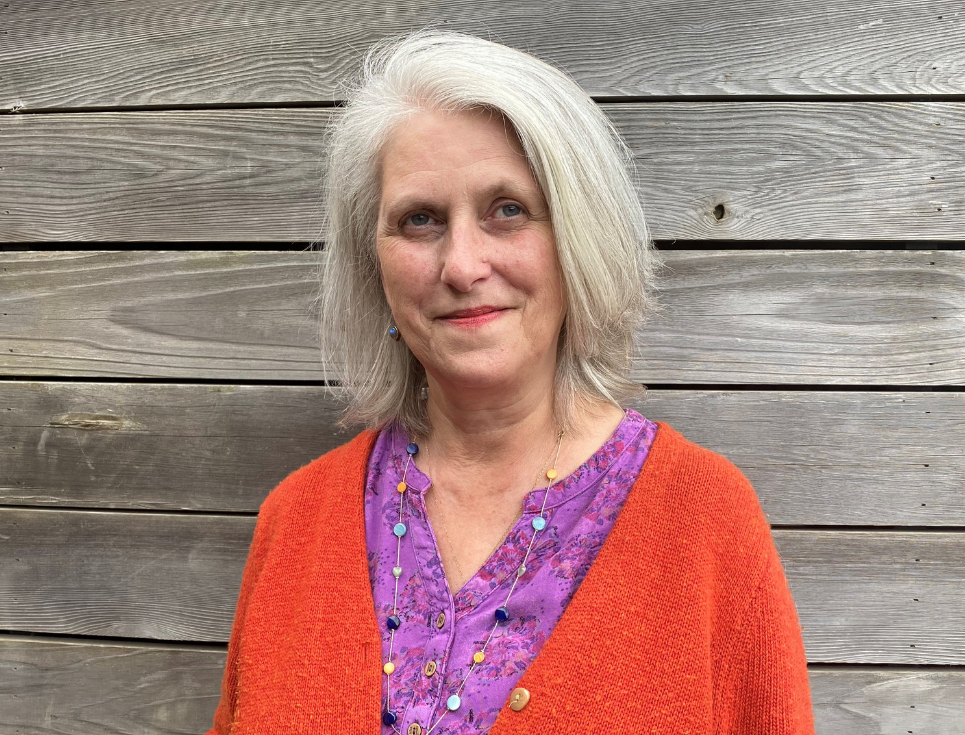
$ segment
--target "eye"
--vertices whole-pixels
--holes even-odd
[[[433,218],[427,214],[423,213],[417,213],[409,216],[404,222],[406,224],[412,224],[413,226],[420,227],[426,226],[432,222]]]
[[[513,203],[507,203],[498,208],[498,212],[507,217],[515,217],[522,213],[522,208],[520,205]]]

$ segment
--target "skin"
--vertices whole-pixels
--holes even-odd
[[[426,369],[429,386],[428,410],[432,431],[421,439],[417,464],[433,481],[425,500],[452,593],[458,591],[487,559],[519,516],[523,497],[531,490],[546,460],[555,454],[558,431],[552,411],[558,337],[567,309],[548,207],[513,129],[499,116],[486,111],[441,112],[422,109],[394,131],[383,152],[377,247],[385,295],[407,346]],[[582,401],[575,421],[564,436],[558,467],[560,479],[577,468],[601,446],[623,418],[623,411],[613,405]],[[465,314],[464,309],[496,307],[485,314]]]

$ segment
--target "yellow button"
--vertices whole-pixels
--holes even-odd
[[[441,629],[445,623],[445,612],[440,612],[436,619],[436,627]]]
[[[407,730],[408,735],[422,735],[422,730],[421,726],[417,723],[412,723]]]
[[[424,672],[427,677],[433,676],[437,669],[437,665],[434,661],[430,661],[426,663],[424,668]]]
[[[527,705],[530,700],[530,694],[528,690],[521,687],[517,687],[512,692],[510,698],[510,708],[514,711],[520,711]]]

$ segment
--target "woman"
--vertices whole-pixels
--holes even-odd
[[[424,31],[375,50],[331,137],[323,337],[350,403],[348,418],[370,427],[349,442],[290,474],[263,502],[245,570],[212,734],[403,733],[813,733],[806,665],[798,620],[767,522],[749,483],[731,462],[624,406],[637,387],[628,379],[634,330],[649,311],[656,262],[629,172],[629,154],[597,106],[566,75],[526,54],[469,36]]]

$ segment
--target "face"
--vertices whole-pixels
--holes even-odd
[[[421,111],[395,130],[383,153],[377,246],[385,294],[403,338],[427,371],[430,380],[444,388],[467,389],[521,385],[528,380],[554,380],[557,342],[566,309],[552,228],[546,203],[512,128],[500,116],[484,111],[449,113]]]

